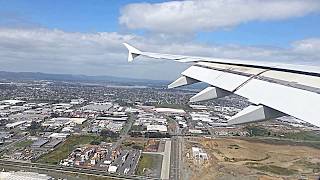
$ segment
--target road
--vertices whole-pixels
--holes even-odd
[[[132,126],[135,121],[136,116],[132,114],[131,115],[130,113],[129,118],[125,126],[124,127],[125,129],[121,131],[120,138],[121,139],[119,139],[114,143],[113,144],[111,148],[111,151],[115,150],[118,146],[119,147],[126,138],[129,137],[128,134],[128,133]]]
[[[181,137],[177,136],[175,136],[174,138],[173,136],[171,143],[172,141],[171,148],[171,162],[170,169],[171,167],[170,175],[170,179],[179,180],[180,180],[180,170],[182,162],[181,142]]]
[[[128,176],[112,174],[108,173],[105,171],[89,169],[82,168],[68,167],[64,167],[53,165],[42,164],[36,163],[21,162],[15,161],[0,160],[0,166],[7,167],[15,167],[24,170],[39,172],[39,170],[46,171],[51,171],[59,173],[70,173],[72,174],[93,176],[104,177],[115,179],[136,179],[134,180],[143,179],[154,179],[149,177],[147,178],[145,177],[132,175]]]
[[[137,150],[132,151],[132,152],[124,150],[124,151],[120,152],[123,153],[111,164],[118,167],[117,172],[118,173],[129,175],[133,175],[135,172],[135,170],[140,158],[141,152]],[[120,138],[111,146],[110,150],[113,151],[119,147],[123,142],[125,139],[129,137],[128,133],[132,126],[135,121],[136,116],[132,114],[130,114],[128,120],[121,131]],[[107,159],[107,160],[111,160],[111,153]],[[123,158],[125,159],[127,160],[123,160]]]
[[[171,156],[170,175],[170,179],[176,180],[180,180],[181,178],[181,174],[180,170],[182,166],[183,168],[182,162],[183,164],[182,157],[182,141],[181,130],[179,127],[178,123],[175,120],[175,130],[173,134],[172,133],[173,137],[171,139]]]
[[[169,179],[170,171],[170,165],[171,161],[170,163],[171,155],[170,157],[171,149],[171,141],[167,140],[165,145],[165,149],[163,153],[162,167],[161,170],[161,179],[166,180],[164,179]]]
[[[124,150],[125,151],[122,151],[120,155],[112,164],[113,165],[118,167],[117,172],[118,173],[122,174],[133,175],[135,172],[136,167],[138,163],[141,153],[141,151],[137,150],[128,151]]]

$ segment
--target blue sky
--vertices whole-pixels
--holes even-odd
[[[72,0],[68,1],[62,0],[57,0],[53,1],[47,0],[0,0],[0,12],[8,13],[12,13],[36,24],[50,28],[56,28],[68,31],[86,32],[107,31],[120,31],[121,29],[118,23],[118,17],[119,17],[121,8],[127,4],[135,2],[140,2],[142,1],[124,0],[85,0]],[[160,1],[147,1],[150,2],[162,2]]]
[[[302,17],[289,19],[282,21],[263,21],[265,22],[258,21],[245,23],[238,26],[234,27],[229,30],[221,30],[213,32],[203,32],[198,35],[197,39],[200,41],[205,41],[213,43],[234,43],[246,45],[266,45],[273,46],[288,47],[291,42],[303,39],[318,37],[320,37],[320,14],[313,14]]]
[[[0,38],[7,39],[0,47],[9,52],[2,52],[0,64],[4,70],[19,71],[33,71],[98,75],[106,75],[127,76],[140,78],[147,76],[153,79],[172,79],[178,75],[175,67],[186,67],[168,63],[168,75],[162,77],[164,65],[145,70],[149,62],[142,61],[130,66],[122,60],[126,53],[122,47],[117,49],[117,43],[127,39],[142,48],[149,47],[141,42],[148,43],[158,51],[173,53],[183,53],[208,56],[212,55],[230,58],[267,59],[277,58],[286,61],[302,59],[306,62],[311,62],[320,57],[314,53],[318,50],[320,34],[320,3],[316,0],[299,1],[295,0],[271,0],[267,2],[260,0],[243,1],[243,3],[235,3],[218,0],[204,2],[194,1],[178,1],[174,2],[155,0],[144,1],[134,0],[57,0],[53,1],[45,0],[0,0]],[[13,44],[7,44],[11,39],[17,41],[23,41],[18,47],[25,49],[23,43],[32,44],[36,50],[27,52],[15,50],[23,55],[27,58],[21,60],[20,56],[13,56]],[[45,59],[63,60],[75,64],[79,64],[78,67],[60,68],[45,63]],[[83,52],[80,59],[86,57],[92,61],[77,60],[77,56],[62,50],[58,51],[59,47],[54,45],[59,44],[69,44],[70,52]],[[103,63],[102,53],[105,59],[118,59],[119,65],[115,69],[116,63],[112,61]],[[43,54],[50,53],[53,48],[57,52],[52,56],[43,58]],[[72,44],[80,37],[87,37],[77,45]],[[103,53],[95,50],[100,48],[112,51]],[[50,34],[49,38],[54,38],[50,40],[38,38]],[[82,50],[97,45],[91,52]],[[106,67],[107,71],[102,71],[101,67],[102,64]],[[49,48],[47,49],[37,47],[40,44]],[[103,37],[97,36],[100,31],[104,33]],[[86,62],[93,68],[88,70]],[[113,44],[111,47],[107,45],[110,40]],[[20,68],[13,63],[22,64]],[[164,47],[168,44],[174,48]],[[34,61],[41,56],[42,60]],[[183,49],[190,49],[190,51],[183,51]],[[112,54],[119,51],[119,55]],[[93,64],[98,64],[94,68]],[[29,56],[33,58],[29,60]],[[35,67],[32,63],[36,63]]]

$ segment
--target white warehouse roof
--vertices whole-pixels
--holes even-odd
[[[148,125],[147,127],[147,131],[154,131],[163,132],[167,132],[167,127],[164,125]]]
[[[108,171],[110,173],[115,173],[117,170],[117,166],[109,166]]]
[[[14,105],[20,103],[25,103],[25,101],[17,100],[2,100],[4,101],[0,101],[0,104],[5,104]]]
[[[82,124],[88,119],[84,118],[70,118],[72,122],[73,122],[77,124]]]
[[[167,108],[154,108],[153,110],[159,113],[170,113],[183,114],[186,112],[182,109]]]

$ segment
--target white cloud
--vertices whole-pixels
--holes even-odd
[[[160,3],[143,3],[129,4],[122,9],[119,23],[131,29],[144,29],[152,32],[165,33],[193,33],[199,31],[211,31],[220,28],[228,28],[243,23],[251,21],[280,20],[289,18],[302,16],[311,13],[320,11],[320,0],[188,0],[186,1],[175,1]]]
[[[96,75],[109,75],[138,78],[161,79],[174,79],[189,65],[167,61],[158,61],[140,58],[133,63],[127,63],[127,52],[122,43],[128,42],[143,50],[167,53],[232,58],[271,61],[296,62],[302,64],[313,64],[320,65],[320,54],[318,53],[320,48],[320,39],[308,39],[299,41],[292,43],[292,47],[287,49],[264,47],[260,47],[233,45],[212,45],[187,42],[167,42],[135,35],[112,33],[77,33],[65,32],[60,30],[38,29],[22,29],[0,28],[0,70],[15,71],[34,71],[56,73],[66,73]]]
[[[172,70],[174,67],[169,66],[170,62],[158,63],[156,67],[150,65],[150,63],[137,62],[133,64],[128,64],[126,60],[127,53],[125,47],[121,44],[124,42],[137,42],[144,38],[133,35],[126,35],[115,33],[101,32],[103,33],[79,33],[65,32],[60,30],[40,29],[27,29],[5,28],[0,28],[0,70],[13,71],[34,71],[54,73],[65,73],[95,75],[109,75],[127,77],[159,79],[169,79],[173,77],[173,73],[165,73],[166,69]]]
[[[295,42],[294,44],[293,42],[293,47],[295,52],[306,53],[304,54],[309,54],[311,53],[316,55],[319,54],[320,50],[320,39],[316,38],[310,38],[312,39],[307,39]]]

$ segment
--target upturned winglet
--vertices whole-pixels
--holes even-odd
[[[141,54],[141,51],[130,45],[126,43],[123,43],[124,45],[128,50],[128,62],[132,62],[134,59],[135,58]]]

